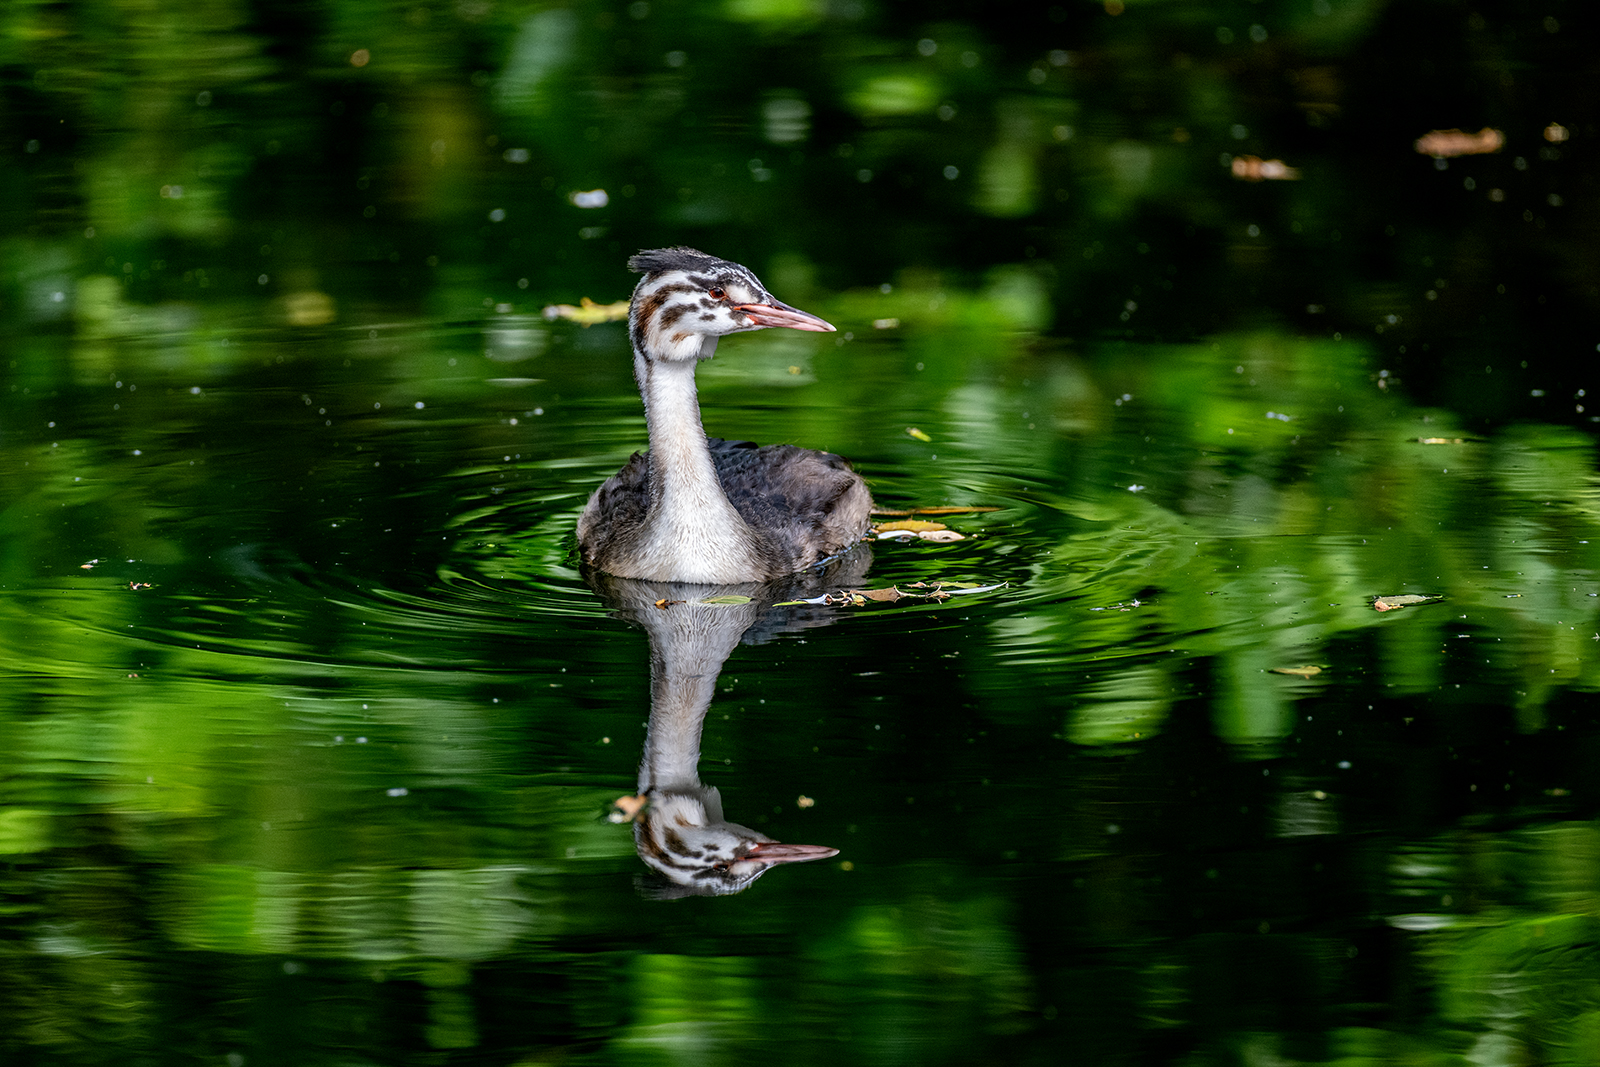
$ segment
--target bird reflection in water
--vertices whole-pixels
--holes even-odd
[[[834,609],[808,606],[774,608],[775,603],[813,595],[824,589],[861,584],[872,557],[865,545],[827,567],[776,582],[715,586],[626,579],[590,572],[590,583],[617,616],[640,626],[648,635],[651,653],[651,711],[638,782],[640,808],[633,818],[636,850],[653,874],[640,882],[644,894],[663,899],[694,895],[722,895],[741,892],[773,866],[833,857],[837,848],[785,843],[725,818],[718,788],[701,783],[698,772],[703,724],[724,662],[740,643],[759,644],[779,633],[829,625]],[[706,603],[710,599],[751,598],[741,603]]]

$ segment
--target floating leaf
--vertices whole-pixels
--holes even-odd
[[[931,442],[933,438],[917,427],[907,427],[906,431],[907,435],[919,441],[926,442]]]
[[[885,516],[944,515],[991,512],[1001,510],[999,506],[935,506],[909,509],[890,509],[875,507],[870,514]]]
[[[627,319],[630,302],[626,300],[618,301],[608,304],[598,304],[586,296],[580,299],[580,306],[562,304],[546,306],[542,313],[545,320],[565,319],[576,322],[585,327],[600,323],[623,320]]]
[[[828,605],[847,605],[859,607],[871,602],[891,603],[903,599],[944,600],[954,595],[987,592],[1006,587],[1008,582],[982,586],[961,582],[915,582],[903,589],[898,587],[873,590],[849,590],[822,594],[817,597],[783,602],[773,606]],[[907,593],[907,589],[926,590]]]
[[[1236,178],[1248,181],[1279,180],[1296,180],[1301,176],[1297,169],[1288,166],[1278,159],[1266,160],[1250,155],[1234,156],[1231,162],[1231,173]]]
[[[1439,158],[1455,157],[1465,155],[1494,153],[1500,151],[1506,140],[1501,131],[1486,127],[1476,134],[1466,133],[1459,129],[1433,130],[1413,143],[1418,153]]]
[[[686,603],[682,600],[672,600],[663,598],[655,601],[654,605],[656,608],[664,610],[674,604]]]
[[[1325,668],[1319,665],[1310,664],[1300,666],[1271,668],[1269,672],[1309,679],[1323,672]]]
[[[1385,612],[1416,605],[1442,600],[1443,596],[1433,595],[1404,594],[1400,595],[1378,597],[1373,600],[1372,607],[1379,612]]]
[[[890,531],[905,531],[914,533],[928,531],[943,530],[947,528],[944,524],[926,520],[903,520],[876,524],[872,527],[874,531],[880,534]]]
[[[945,591],[952,594],[959,595],[986,593],[1007,587],[1010,582],[1000,582],[987,585],[970,586],[965,583],[952,583],[945,586]]]
[[[937,581],[932,583],[919,582],[912,583],[908,588],[925,588],[930,590],[928,596],[944,596],[987,592],[1006,587],[1010,583],[1004,582],[987,585],[977,585],[973,583]]]
[[[711,605],[738,605],[750,603],[752,598],[748,596],[738,595],[725,595],[721,596],[702,598],[699,603]]]
[[[906,540],[917,538],[937,542],[950,542],[964,539],[965,535],[948,529],[944,524],[927,520],[906,519],[877,524],[872,527],[879,539],[895,539]]]

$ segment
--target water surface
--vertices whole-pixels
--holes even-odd
[[[777,4],[375,7],[366,0],[157,12],[109,0],[68,10],[20,4],[0,17],[9,56],[0,369],[0,739],[0,1059],[21,1063],[878,1063],[1593,1062],[1597,1051],[1595,686],[1600,683],[1600,505],[1593,436],[1592,102],[1580,93],[1586,14],[1369,2],[1060,6],[1010,17]],[[706,427],[721,436],[826,448],[851,458],[884,508],[955,507],[950,543],[876,541],[815,584],[912,595],[837,605],[624,603],[579,573],[572,529],[588,493],[645,441],[623,326],[545,318],[545,306],[626,298],[628,252],[681,241],[750,263],[779,297],[838,323],[839,334],[731,337],[699,374]],[[699,618],[725,642],[694,768],[736,823],[838,855],[775,868],[739,895],[662,900],[613,804],[635,792],[653,706],[651,611]],[[1503,131],[1501,152],[1431,157],[1413,145],[1432,129]],[[1294,180],[1248,181],[1252,158],[1294,168]]]

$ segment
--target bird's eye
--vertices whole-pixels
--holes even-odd
[[[726,295],[725,290],[719,286],[713,286],[708,291],[708,295],[717,300],[724,299]]]

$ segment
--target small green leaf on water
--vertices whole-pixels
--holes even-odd
[[[931,442],[933,438],[917,427],[907,427],[906,432],[911,438],[924,442]]]
[[[722,596],[712,597],[702,599],[700,603],[704,604],[721,605],[739,605],[751,602],[751,597],[739,595],[726,595]]]

